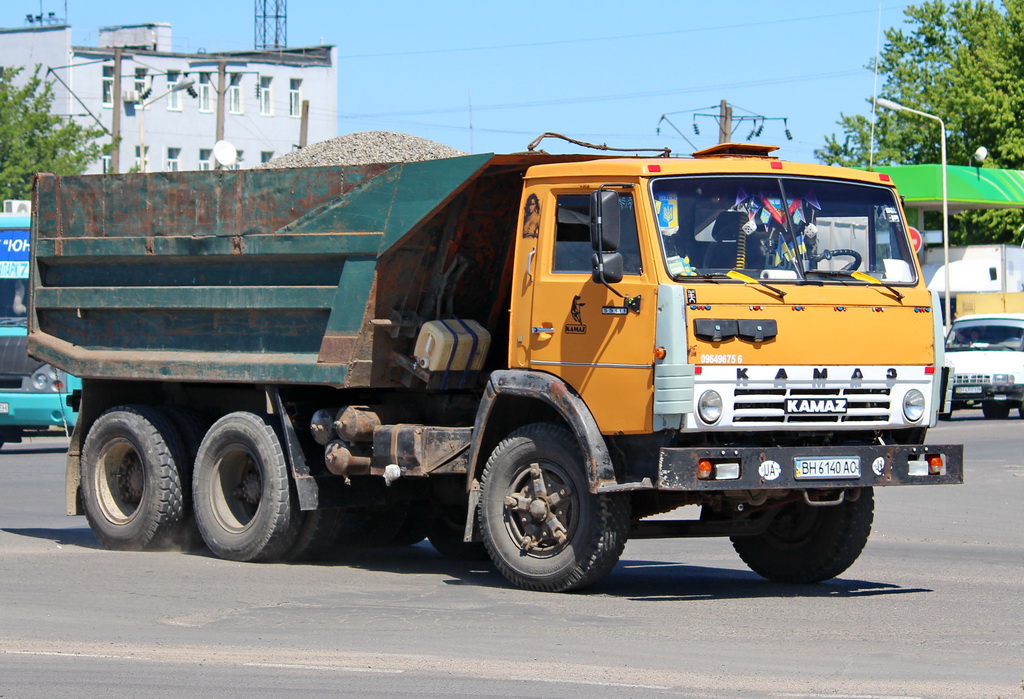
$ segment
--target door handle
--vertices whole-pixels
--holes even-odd
[[[531,329],[531,333],[536,336],[541,340],[549,340],[555,332],[554,327],[548,326],[533,326]]]

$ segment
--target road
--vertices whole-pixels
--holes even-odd
[[[986,421],[975,411],[963,411],[930,432],[930,441],[966,444],[966,485],[880,490],[873,535],[861,559],[839,579],[810,587],[767,583],[743,567],[726,539],[630,541],[620,564],[604,582],[583,594],[541,594],[511,589],[489,565],[446,561],[425,543],[403,549],[354,551],[326,564],[238,564],[199,553],[127,553],[102,550],[81,517],[63,516],[63,441],[53,437],[0,449],[0,697],[154,696],[247,697],[286,693],[303,696],[644,697],[1024,697],[1024,455],[1021,448],[1024,420]]]

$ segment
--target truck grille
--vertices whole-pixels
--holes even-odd
[[[29,357],[27,353],[27,341],[25,336],[5,336],[0,338],[0,373],[10,378],[23,375],[27,376],[32,374],[42,363]]]
[[[733,424],[817,424],[886,423],[890,420],[890,389],[886,388],[762,389],[737,389],[734,393]],[[791,399],[817,401],[832,399],[846,399],[846,412],[842,414],[820,414],[812,413],[786,414],[786,401]]]
[[[961,384],[983,384],[992,383],[991,376],[986,374],[954,374],[952,382],[954,385]]]

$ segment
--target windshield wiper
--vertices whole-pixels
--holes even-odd
[[[731,270],[726,273],[715,272],[713,273],[700,273],[695,276],[708,281],[719,279],[730,279],[742,281],[746,283],[759,285],[765,287],[777,295],[780,300],[784,298],[787,292],[766,283],[762,281],[739,272],[735,270]],[[693,275],[676,275],[672,278],[677,281],[684,281],[688,279],[692,279]]]
[[[872,276],[862,272],[845,270],[828,270],[810,269],[804,271],[805,275],[814,275],[830,277],[838,277],[851,278],[866,282],[873,285],[881,285],[897,297],[900,301],[906,296],[890,285]]]

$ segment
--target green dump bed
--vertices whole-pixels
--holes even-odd
[[[83,378],[365,386],[398,385],[416,333],[423,321],[451,315],[478,320],[493,334],[489,365],[503,363],[507,336],[508,278],[523,174],[529,165],[569,158],[532,154],[503,156],[481,155],[425,162],[336,167],[62,177],[38,174],[34,190],[32,308],[29,324],[29,351],[33,356]]]

